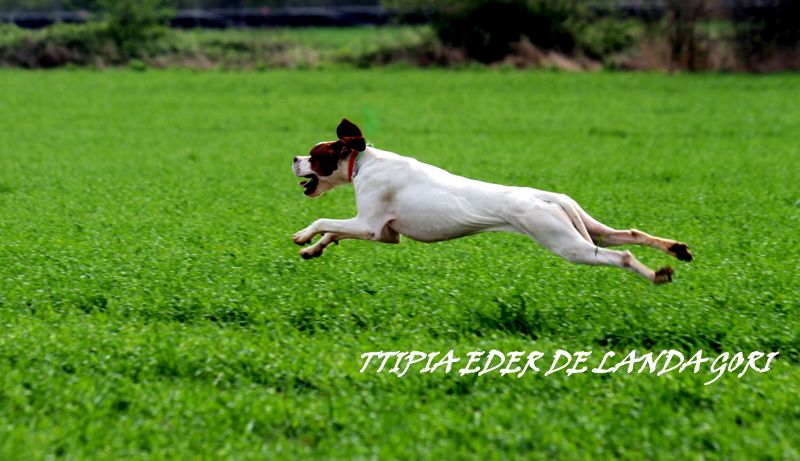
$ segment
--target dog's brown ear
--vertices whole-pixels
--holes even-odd
[[[366,150],[366,142],[359,128],[347,119],[342,119],[337,128],[337,135],[340,141],[341,141],[348,147],[356,150],[360,152]]]

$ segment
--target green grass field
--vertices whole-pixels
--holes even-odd
[[[0,459],[256,459],[341,458],[404,459],[800,459],[800,90],[800,76],[686,76],[487,71],[280,71],[261,73],[114,71],[0,72]],[[316,260],[301,261],[290,235],[319,217],[346,218],[355,212],[350,186],[313,201],[304,197],[290,169],[292,157],[331,137],[342,116],[359,123],[373,144],[478,179],[566,192],[601,222],[689,242],[696,261],[683,264],[650,248],[630,248],[651,268],[670,263],[677,271],[673,284],[655,287],[628,271],[568,264],[519,234],[485,234],[433,245],[406,241],[394,246],[347,240]],[[593,361],[607,351],[676,349],[685,352],[780,351],[769,373],[725,376],[705,387],[711,373],[514,376],[359,372],[364,351],[520,351],[593,350]]]

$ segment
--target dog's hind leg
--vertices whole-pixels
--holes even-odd
[[[628,251],[620,251],[597,247],[585,239],[574,226],[570,218],[558,204],[550,205],[533,209],[526,213],[510,217],[509,223],[520,231],[526,234],[556,254],[567,260],[575,263],[591,265],[603,265],[617,267],[633,272],[657,284],[669,282],[672,280],[672,268],[666,267],[654,271],[639,261]]]
[[[654,271],[636,259],[630,251],[609,250],[609,249],[596,247],[589,244],[584,245],[581,240],[580,244],[573,247],[564,248],[560,248],[556,253],[568,260],[575,263],[593,265],[604,265],[618,267],[636,273],[657,284],[671,282],[673,272],[670,267],[664,267]]]
[[[585,225],[581,216],[581,210],[579,205],[570,197],[564,194],[553,193],[549,193],[544,199],[547,201],[558,204],[567,215],[575,228],[584,239],[588,242],[592,243],[592,238]]]
[[[637,245],[650,246],[665,252],[675,257],[680,260],[689,262],[693,260],[693,256],[687,244],[678,241],[652,236],[637,229],[619,230],[614,229],[601,223],[590,216],[578,206],[578,211],[584,224],[592,239],[598,245],[604,247],[623,245],[630,244]]]

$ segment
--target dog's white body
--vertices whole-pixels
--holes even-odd
[[[553,215],[541,212],[552,207],[557,198],[555,194],[529,188],[511,187],[488,183],[455,175],[437,167],[426,164],[410,158],[368,147],[359,158],[358,173],[353,179],[359,216],[365,218],[369,228],[376,233],[388,227],[400,234],[422,242],[435,242],[487,231],[503,231],[520,232],[509,220],[521,211],[515,209],[523,206],[530,211],[539,210],[535,215],[546,220]]]
[[[657,283],[671,281],[672,270],[668,268],[653,271],[634,258],[629,251],[617,251],[598,247],[625,244],[637,244],[653,246],[688,262],[692,257],[685,244],[671,240],[657,238],[636,230],[616,231],[593,219],[566,195],[524,187],[504,186],[465,178],[408,157],[366,146],[359,155],[352,181],[355,191],[358,214],[355,218],[343,220],[321,219],[295,234],[293,240],[299,244],[307,244],[317,234],[325,234],[317,243],[300,251],[304,258],[320,256],[327,245],[345,239],[364,239],[398,244],[400,234],[424,242],[442,241],[481,232],[502,231],[526,234],[561,257],[576,263],[615,266],[633,271]],[[338,160],[337,168],[329,175],[317,178],[319,185],[308,195],[317,197],[329,189],[351,181],[347,166],[354,151]],[[315,176],[311,163],[311,156],[295,158],[293,169],[296,176]]]

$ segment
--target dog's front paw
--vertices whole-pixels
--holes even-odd
[[[303,249],[299,252],[300,256],[304,259],[309,259],[321,256],[323,252],[323,249],[317,246],[308,247]]]
[[[310,242],[313,237],[313,235],[307,228],[297,232],[293,235],[292,240],[298,245],[304,245]]]

